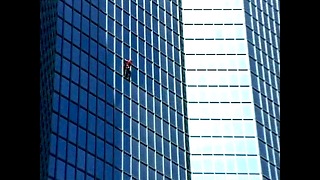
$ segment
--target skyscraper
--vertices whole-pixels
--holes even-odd
[[[59,0],[57,4],[41,1],[41,10],[41,27],[51,27],[41,29],[41,43],[48,43],[41,47],[41,62],[46,65],[41,66],[41,98],[41,148],[41,179],[179,179],[183,180],[188,179],[280,179],[279,154],[280,123],[279,110],[279,2],[260,0],[84,0]],[[124,60],[132,60],[131,73],[130,78],[124,78]],[[43,55],[46,52],[51,52],[50,56]]]
[[[217,179],[280,179],[279,148],[279,128],[280,124],[279,107],[279,2],[259,0],[250,1],[232,0],[225,1],[217,0],[183,0],[182,5],[185,62],[187,91],[190,157],[192,180]]]
[[[94,0],[90,1],[84,0],[59,0],[57,7],[57,29],[54,80],[53,105],[50,139],[50,150],[48,176],[52,179],[187,179],[187,152],[186,120],[183,76],[182,71],[182,38],[179,32],[182,26],[181,17],[181,9],[177,0],[157,1],[134,0],[128,1],[116,0],[102,1]],[[131,75],[130,80],[125,79],[123,75],[123,66],[126,59],[132,60]]]
[[[40,179],[47,179],[47,173],[49,156],[50,136],[51,123],[52,105],[53,86],[54,68],[55,43],[56,29],[57,1],[40,1],[40,65]]]

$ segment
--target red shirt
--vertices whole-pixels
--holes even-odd
[[[130,67],[132,65],[132,61],[130,60],[126,60],[126,67]]]

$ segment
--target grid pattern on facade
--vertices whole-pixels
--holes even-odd
[[[129,1],[113,0],[105,1],[67,0],[58,2],[57,39],[55,65],[52,126],[49,172],[50,179],[187,179],[185,115],[182,72],[180,31],[181,27],[180,10],[177,0],[154,1]],[[123,59],[129,59],[133,61],[131,77],[131,82],[123,78]]]
[[[248,43],[251,75],[253,91],[253,96],[255,107],[255,112],[257,123],[257,129],[259,141],[260,157],[263,177],[266,179],[280,179],[280,148],[279,144],[280,136],[280,103],[279,99],[280,89],[280,55],[279,57],[280,49],[280,30],[279,7],[279,1],[277,0],[268,1],[260,0],[244,1],[246,21],[246,27]]]
[[[197,1],[185,0],[182,2],[183,12],[183,20],[184,24],[183,29],[187,92],[188,108],[187,106],[188,114],[189,137],[191,171],[193,180],[214,179],[261,179],[261,174],[257,136],[251,85],[249,63],[247,48],[245,21],[243,6],[243,1],[238,0],[224,1],[212,0],[199,0]]]
[[[55,1],[40,1],[40,64],[40,179],[47,179],[47,173],[49,156],[50,136],[52,105],[53,82],[54,66],[55,39],[56,29],[56,5],[57,5]]]

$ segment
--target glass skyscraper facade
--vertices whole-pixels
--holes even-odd
[[[41,66],[40,101],[41,110],[40,115],[41,130],[40,179],[116,179],[148,179],[236,180],[280,179],[280,149],[279,145],[280,131],[280,119],[279,84],[280,80],[279,59],[279,0],[95,0],[60,0],[58,1],[40,1],[41,38],[40,43]],[[129,59],[133,61],[130,80],[124,78],[124,61]]]
[[[183,29],[187,93],[187,102],[189,133],[190,159],[192,180],[249,179],[280,179],[279,152],[279,128],[280,124],[279,111],[279,2],[275,1],[253,0],[255,1],[231,0],[224,1],[218,0],[183,0],[182,4],[183,12]]]
[[[279,0],[266,1],[262,0],[260,1],[256,0],[254,1],[244,1],[246,28],[248,47],[248,54],[249,58],[252,87],[254,107],[256,126],[257,130],[258,144],[260,155],[260,160],[263,178],[268,179],[280,179],[280,147],[279,143],[280,139],[280,75],[280,25]]]
[[[57,10],[57,1],[40,1],[40,65],[40,179],[47,179],[47,174],[49,155],[50,137],[52,106],[53,85],[54,69],[55,43],[56,30]]]
[[[60,0],[57,6],[57,31],[54,78],[53,109],[51,126],[49,167],[48,171],[49,179],[174,179],[187,179],[187,142],[186,125],[187,119],[184,106],[185,102],[182,69],[182,46],[183,40],[179,32],[182,27],[181,17],[181,10],[177,0],[158,1],[154,0],[112,0],[106,1],[90,0]],[[131,81],[123,79],[123,64],[125,59],[131,59],[133,63],[131,70]]]

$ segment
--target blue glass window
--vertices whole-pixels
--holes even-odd
[[[89,77],[89,91],[94,94],[98,94],[96,93],[97,91],[97,81],[96,77],[95,77],[90,74]]]
[[[112,33],[110,34],[115,34],[114,31],[115,27],[114,23],[116,22],[110,17],[108,17],[108,32]],[[110,39],[109,36],[108,39]]]
[[[98,16],[99,19],[98,26],[102,27],[100,28],[105,28],[106,26],[106,24],[107,16],[103,13],[99,11],[98,14],[99,18]],[[103,7],[98,8],[100,9]]]
[[[95,170],[96,170],[95,174],[98,179],[103,179],[103,175],[104,171],[103,168],[104,162],[98,159],[96,159],[96,166]]]
[[[139,56],[139,69],[143,72],[145,72],[145,61],[146,61],[144,57],[140,55]],[[140,38],[139,41],[141,41]]]
[[[61,96],[60,99],[60,111],[61,115],[66,116],[64,117],[68,117],[68,108],[69,108],[68,104],[68,100],[65,98]]]
[[[124,160],[123,165],[123,169],[125,173],[129,174],[132,174],[130,173],[131,169],[131,157],[125,153],[124,152],[123,162]],[[127,178],[129,180],[130,180],[130,177]],[[125,176],[124,179],[127,179],[126,178]],[[125,175],[127,174],[123,174]]]
[[[156,150],[161,153],[163,152],[162,140],[161,135],[160,137],[157,133],[156,138]],[[157,168],[158,170],[158,165]]]
[[[162,163],[163,158],[160,154],[156,153],[156,169],[161,172],[163,172],[163,161]]]
[[[170,158],[170,142],[168,140],[164,139],[163,138],[164,155],[168,158]]]
[[[108,13],[107,14],[114,18],[114,4],[110,1],[108,1],[108,7],[107,5],[108,9]]]
[[[147,116],[148,124],[148,128],[152,129],[153,131],[154,129],[154,114],[152,112],[148,111],[147,112]]]
[[[106,133],[105,137],[107,142],[113,143],[113,134],[114,136],[113,126],[109,125],[111,124],[106,123],[105,126],[105,133]]]
[[[95,134],[96,126],[96,116],[93,114],[92,113],[88,113],[88,130],[93,133]]]
[[[180,148],[184,149],[185,145],[184,147],[184,142],[185,138],[184,140],[184,134],[180,131],[178,131],[178,135],[179,143],[178,144]],[[171,126],[170,126],[171,128],[173,127]],[[173,132],[172,134],[174,134]]]
[[[131,105],[132,109],[132,116],[134,119],[138,119],[138,104],[134,102],[133,101]]]
[[[86,108],[87,108],[87,103],[88,99],[87,101],[88,96],[88,92],[81,88],[80,89],[80,105]]]
[[[122,114],[123,116],[122,112],[116,109],[115,110],[114,115],[115,123],[114,121],[114,126],[120,129],[123,129],[123,125],[121,124],[123,124],[122,120],[123,122]]]
[[[63,35],[67,40],[71,41],[71,36],[72,30],[71,32],[71,27],[68,23],[64,22],[64,26],[63,31],[64,29]]]
[[[104,129],[104,121],[98,117],[97,120],[97,136],[103,139],[104,139],[104,132],[105,134]],[[104,105],[103,108],[105,107]]]
[[[177,149],[178,149],[176,145],[172,144],[171,145],[171,157],[174,162],[178,163]],[[184,138],[184,136],[179,136],[179,141],[180,139],[180,137]],[[184,149],[185,147],[184,146],[180,147]]]
[[[92,175],[94,174],[95,165],[94,160],[94,158],[91,154],[87,153],[86,168],[87,172]]]
[[[140,126],[140,139],[143,143],[147,144],[147,139],[146,135],[147,131],[146,133],[146,128],[144,126]]]
[[[131,140],[129,135],[128,135],[124,133],[123,136],[123,143],[124,151],[129,152],[127,153],[131,153],[131,148],[130,143],[131,141],[129,140]],[[126,160],[125,158],[124,160]]]
[[[135,34],[131,34],[131,47],[137,50],[137,36]]]
[[[142,7],[138,6],[138,20],[142,22],[143,24],[144,22],[144,15],[145,13],[143,7],[142,9],[143,5],[140,4],[140,1],[139,4],[140,5],[142,5],[140,6]]]
[[[93,22],[98,23],[98,12],[97,8],[96,8],[93,6],[92,5],[90,11],[91,15],[90,18]]]
[[[181,68],[180,66],[174,63],[175,67],[175,78],[179,79],[180,80],[181,80],[181,76],[180,72]],[[177,60],[181,59],[179,58],[177,59],[175,60]],[[180,63],[179,61],[178,63]]]
[[[75,168],[69,165],[67,165],[66,175],[66,179],[75,179]]]
[[[138,34],[140,38],[144,39],[145,37],[145,35],[144,32],[145,34],[144,29],[144,23],[143,25],[140,21],[138,24]],[[144,52],[144,48],[142,47],[140,48],[139,46],[139,50],[142,52]],[[140,46],[140,43],[139,44]]]
[[[78,12],[74,11],[73,14],[73,25],[79,29],[80,29],[81,21],[81,16]],[[75,4],[79,4],[81,3],[77,3]]]
[[[175,94],[171,91],[169,91],[169,103],[172,108],[175,108],[176,103],[175,102]]]
[[[78,66],[72,64],[71,67],[71,80],[78,84],[79,82],[79,71],[80,71]]]
[[[156,2],[152,2],[152,14],[153,16],[158,17],[158,6]]]
[[[130,34],[129,30],[125,28],[123,28],[123,38],[125,43],[129,44],[131,42],[129,40]],[[129,57],[129,54],[128,54],[126,55],[125,56],[125,57]]]
[[[159,33],[158,26],[159,28],[159,22],[157,18],[153,17],[152,19],[153,23],[152,21],[153,26],[152,30],[155,32],[154,34],[155,35],[156,32],[157,33]],[[158,48],[158,47],[157,43],[155,46]],[[153,38],[157,37],[157,36],[153,36],[155,37]]]
[[[174,46],[179,49],[180,47],[180,42],[179,44],[180,40],[180,36],[177,34],[175,33],[173,34],[174,38]],[[180,65],[180,58],[179,58],[175,56],[175,60],[176,62],[178,58],[178,62]],[[179,51],[176,52],[175,50],[175,55],[179,53]]]
[[[113,148],[109,143],[105,143],[105,153],[106,161],[112,164],[113,164]],[[106,164],[107,166],[109,165],[107,164]]]
[[[100,140],[102,139],[97,138],[96,147],[97,152],[96,150],[97,157],[104,159],[104,141]]]
[[[66,159],[66,141],[63,139],[62,138],[58,138],[58,149],[57,154],[59,158]]]
[[[147,106],[148,110],[154,111],[153,100],[153,96],[151,96],[148,92],[147,97]]]
[[[114,163],[115,167],[120,168],[118,169],[122,169],[122,160],[123,162],[122,152],[116,148],[114,148]],[[122,178],[117,178],[120,179]]]
[[[138,122],[137,122],[133,120],[132,123],[132,127],[131,125],[132,128],[131,133],[132,131],[132,136],[136,138],[137,139],[139,139],[139,132],[138,128],[139,128]]]
[[[109,33],[108,32],[107,45],[108,49],[110,49],[111,50],[111,54],[109,50],[108,50],[107,54],[107,65],[113,61],[113,57],[108,56],[111,55],[113,55],[112,51],[113,52],[114,50],[114,41],[115,37]],[[114,66],[109,66],[112,67]]]
[[[154,168],[155,168],[155,151],[151,150],[153,149],[148,148],[148,165]]]
[[[106,86],[106,101],[110,103],[111,104],[115,103],[114,102],[114,88],[113,90],[110,86]]]
[[[141,105],[146,106],[146,101],[145,103],[146,99],[146,95],[145,97],[146,94],[146,90],[145,92],[144,90],[139,88],[139,101]],[[144,76],[142,75],[142,77],[146,77]],[[141,79],[141,77],[138,78]]]
[[[123,50],[122,46],[122,43],[118,38],[116,41],[116,52],[118,55],[122,55],[122,48]],[[120,66],[120,70],[121,68],[123,66]],[[117,31],[118,33],[118,30]]]
[[[143,144],[139,144],[141,145],[140,148],[140,157],[141,161],[147,163],[147,146]]]
[[[146,44],[146,57],[151,60],[152,58],[152,50],[153,50],[152,46],[147,43]]]
[[[114,104],[115,102],[115,107],[120,108],[118,109],[122,109],[123,99],[123,98],[122,94],[117,91],[115,93],[115,100]]]
[[[63,54],[66,58],[71,59],[71,44],[65,40],[63,40]]]
[[[77,151],[78,149],[77,154],[77,168],[81,168],[79,169],[84,170],[85,166],[85,162],[86,158],[85,157],[85,153],[82,149],[78,148]]]
[[[99,81],[98,82],[98,88],[97,92],[98,96],[99,97],[103,99],[105,99],[105,84],[103,82]]]
[[[263,174],[264,175],[269,178],[270,178],[269,173],[269,169],[267,161],[263,160],[265,159],[260,158],[261,162],[261,166]]]
[[[79,50],[76,46],[72,46],[72,62],[73,62],[79,66],[80,66],[80,49]],[[80,47],[80,33],[79,31],[79,36],[76,36],[76,33],[73,34],[73,38],[74,37],[79,39],[77,40],[79,44],[77,45]],[[73,42],[77,42],[75,41],[73,40]],[[57,58],[57,55],[56,56]]]
[[[56,168],[56,178],[59,179],[64,179],[65,177],[65,162],[62,161],[58,159],[57,161]]]
[[[146,25],[148,28],[152,28],[151,23],[151,15],[149,13],[145,13],[145,21]],[[149,1],[144,1],[147,2]]]
[[[155,149],[154,140],[154,133],[150,130],[148,128],[148,146],[154,149]]]
[[[145,164],[141,163],[140,164],[140,178],[143,179],[147,179],[147,166]]]
[[[93,57],[97,58],[98,54],[98,48],[97,50],[98,46],[97,42],[91,39],[90,42],[90,53]],[[92,72],[95,73],[96,73],[96,69],[95,71]]]
[[[141,53],[139,56],[140,59],[141,57],[141,55],[142,53],[144,56],[145,52],[145,44],[144,40],[143,40],[139,38],[139,52]],[[141,59],[145,61],[145,58],[144,57]]]
[[[139,167],[138,169],[139,165],[139,162],[135,159],[133,157],[132,162],[132,167],[136,167],[137,168],[132,168],[132,173],[133,177],[136,177],[134,178],[139,179]]]
[[[167,33],[166,31],[166,37],[167,39],[166,40],[170,43],[172,43],[170,44],[167,44],[168,46],[167,48],[169,49],[168,52],[171,53],[171,56],[169,53],[169,57],[171,57],[172,58],[172,45],[170,45],[173,44],[172,40],[173,32],[172,30],[167,27],[166,29]],[[169,48],[169,45],[171,47],[171,48]]]
[[[177,131],[173,126],[169,126],[170,130],[171,142],[175,143],[173,144],[178,144],[177,141],[177,134],[176,136]]]
[[[89,37],[87,35],[83,34],[81,34],[81,47],[85,52],[89,52]]]
[[[89,35],[89,26],[90,28],[89,24],[89,20],[87,18],[83,17],[82,18],[82,24],[81,28],[82,32],[86,34],[87,35]]]
[[[133,157],[137,158],[138,160],[139,158],[139,147],[138,149],[139,145],[139,142],[137,140],[133,139],[132,140],[132,146],[131,150],[132,148],[132,153]],[[134,163],[133,165],[132,163],[133,167],[137,167],[138,166],[134,166]],[[135,169],[139,169],[137,168],[132,168]]]
[[[186,166],[185,163],[185,152],[183,150],[179,149],[179,164],[181,167],[185,167]],[[181,173],[180,174],[181,176]]]
[[[56,41],[56,51],[60,53],[61,53],[62,42],[62,38],[58,35]]]
[[[112,166],[108,165],[110,164],[105,164],[105,171],[104,175],[105,173],[105,178],[103,179],[113,179],[113,170]]]
[[[161,104],[160,100],[156,99],[155,100],[155,113],[159,116],[161,116]]]
[[[86,148],[86,131],[81,128],[78,127],[78,141],[77,143],[80,147],[85,148]]]
[[[107,84],[113,87],[114,85],[114,74],[112,73],[114,73],[110,68],[106,68],[106,74]],[[108,96],[108,93],[107,94]]]
[[[93,154],[95,154],[95,147],[96,145],[95,136],[90,133],[87,133],[87,150]]]
[[[132,17],[131,18],[131,31],[135,33],[136,35],[137,33],[137,20]]]
[[[62,74],[66,76],[68,79],[70,76],[70,61],[69,61],[64,58],[63,57],[62,64]]]
[[[166,87],[167,87],[167,75],[165,71],[163,69],[161,72],[161,84]]]
[[[61,94],[62,94],[67,97],[69,97],[69,80],[68,80],[63,77],[61,79],[61,92],[60,90]]]
[[[170,162],[171,161],[166,158],[164,158],[164,169],[165,175],[171,177],[171,170],[170,172],[171,169]]]
[[[162,94],[162,101],[165,101],[163,102],[168,103],[168,90],[166,88],[162,86],[162,92],[161,90]]]
[[[51,124],[51,128],[52,132],[53,132],[57,133],[58,123],[58,115],[55,113],[53,113],[52,116]]]
[[[159,8],[159,12],[160,22],[165,22],[165,11],[161,8]],[[162,4],[165,2],[161,1],[158,3],[160,3],[160,7],[164,7],[163,6]]]

